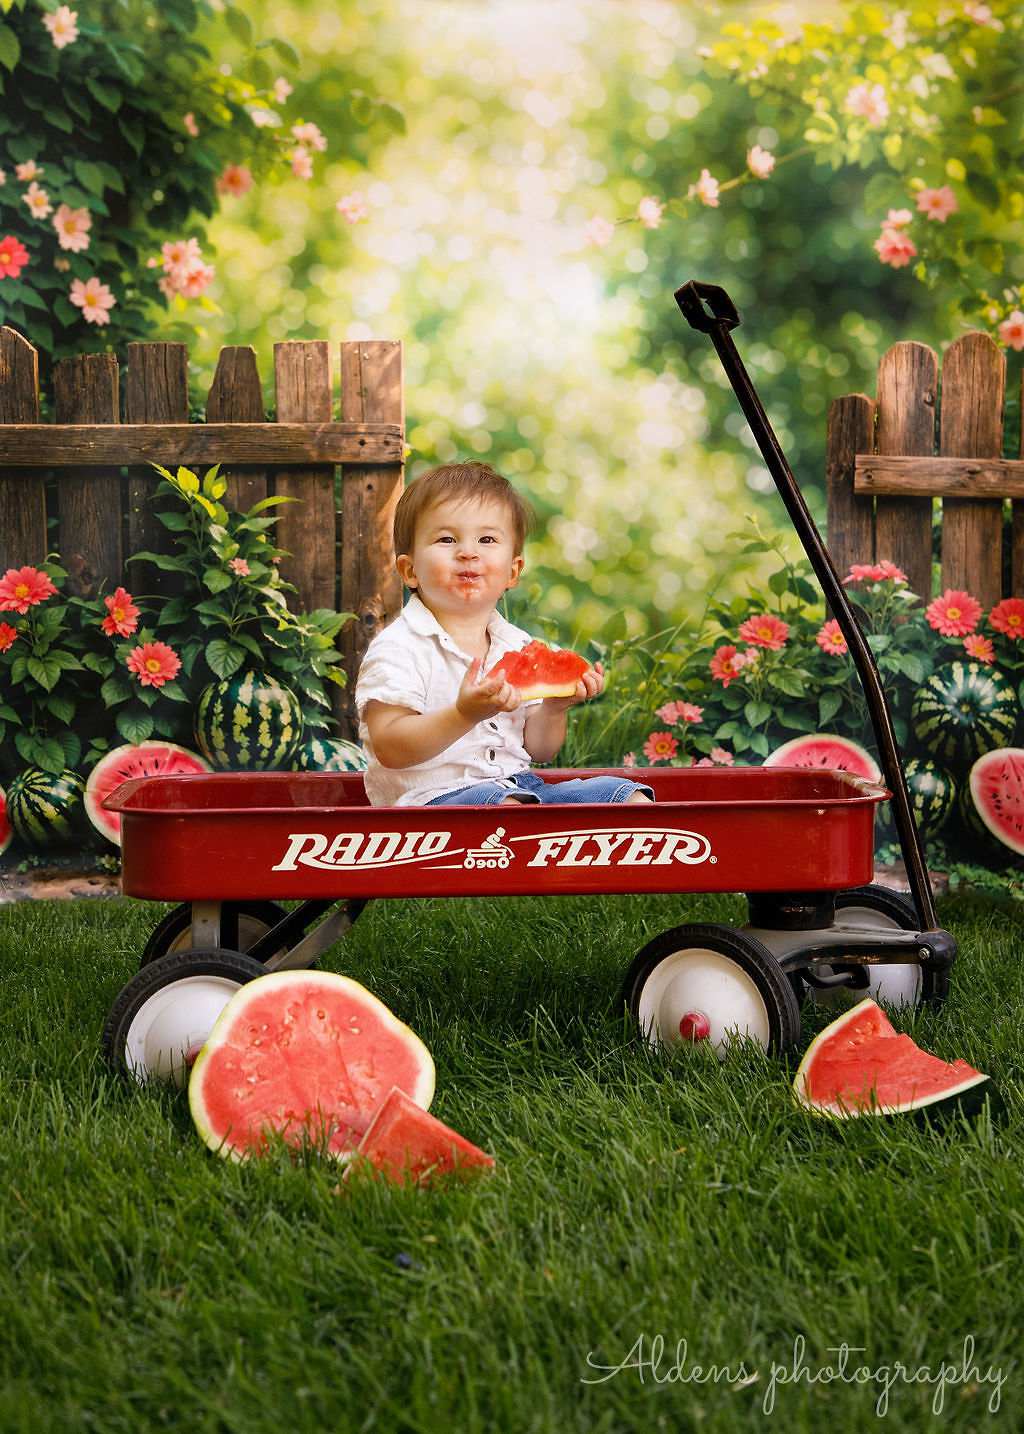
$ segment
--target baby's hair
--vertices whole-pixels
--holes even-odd
[[[435,467],[416,478],[403,492],[396,507],[393,534],[395,555],[412,554],[417,522],[423,513],[437,504],[452,499],[471,499],[501,502],[508,509],[512,522],[515,557],[522,553],[525,540],[535,523],[535,515],[531,507],[510,482],[487,464],[478,460]]]

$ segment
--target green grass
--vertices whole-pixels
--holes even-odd
[[[164,907],[131,902],[25,903],[0,909],[4,1023],[0,1044],[0,1146],[3,1175],[0,1432],[89,1431],[111,1434],[381,1430],[518,1431],[783,1430],[876,1429],[883,1368],[900,1362],[916,1377],[961,1362],[967,1336],[983,1378],[948,1382],[941,1416],[931,1412],[937,1385],[895,1380],[883,1428],[1021,1428],[1024,1412],[1017,1350],[1022,1311],[1019,1253],[1024,1218],[1019,1123],[1024,914],[955,900],[939,907],[962,950],[948,1004],[898,1021],[922,1044],[949,1059],[959,1054],[997,1079],[1007,1115],[929,1130],[902,1119],[826,1124],[792,1106],[789,1066],[746,1048],[720,1064],[700,1048],[668,1059],[639,1045],[616,1014],[616,996],[627,961],[646,940],[678,921],[744,919],[737,898],[567,898],[376,902],[323,963],[361,979],[424,1037],[437,1063],[435,1113],[497,1156],[498,1171],[472,1185],[423,1192],[364,1186],[337,1194],[337,1169],[312,1159],[233,1165],[209,1153],[193,1131],[183,1093],[120,1086],[103,1071],[97,1045],[106,1012]],[[666,1350],[658,1371],[626,1369],[598,1384],[594,1364],[616,1365],[661,1334]],[[807,1340],[800,1382],[775,1385],[774,1412],[766,1417],[774,1364],[791,1369],[798,1335]],[[847,1382],[807,1382],[848,1345]],[[1005,1376],[998,1413],[986,1412],[995,1387],[989,1367]],[[682,1378],[671,1378],[678,1340],[688,1341]],[[804,1042],[825,1018],[805,1009]]]

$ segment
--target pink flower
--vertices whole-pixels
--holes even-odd
[[[183,117],[182,123],[187,133],[194,138],[198,137],[200,132],[193,112],[188,112]]]
[[[0,622],[0,652],[7,651],[18,637],[17,629],[5,622]]]
[[[976,599],[964,590],[947,590],[940,597],[933,600],[926,609],[925,615],[931,627],[947,637],[959,637],[973,632],[981,615],[981,606]]]
[[[883,228],[891,228],[898,229],[912,222],[913,217],[912,212],[908,209],[899,209],[901,210],[890,209],[884,222]]]
[[[846,640],[841,631],[837,620],[833,619],[824,624],[816,635],[815,640],[823,651],[837,655],[845,654],[848,650]]]
[[[8,568],[0,582],[0,610],[11,609],[23,615],[31,607],[56,594],[57,589],[47,574],[32,566],[24,566],[20,569]]]
[[[875,241],[873,246],[878,253],[881,262],[895,268],[903,267],[919,252],[907,234],[900,229],[883,228],[880,237]]]
[[[273,98],[277,104],[284,104],[288,97],[293,91],[291,84],[283,77],[279,77],[274,83],[272,90]]]
[[[218,193],[230,195],[234,197],[241,197],[251,189],[253,184],[253,177],[248,167],[236,164],[228,164],[221,173],[216,182],[216,188]]]
[[[241,558],[236,557],[230,560],[228,564],[229,568],[240,576],[248,576],[250,573],[250,568],[248,562]]]
[[[1003,22],[994,17],[990,7],[986,4],[980,3],[976,0],[965,0],[963,7],[964,14],[978,24],[984,26],[990,26],[994,29],[1001,31],[1004,27]]]
[[[644,745],[643,751],[651,764],[661,761],[668,761],[676,755],[678,744],[676,740],[670,733],[657,731],[650,734]]]
[[[998,330],[1001,342],[1019,352],[1024,346],[1024,311],[1017,309],[1012,312],[1007,319],[1001,323]]]
[[[44,170],[43,166],[38,165],[35,160],[28,160],[15,166],[16,178],[20,181],[25,182],[34,180],[43,174]]]
[[[889,560],[883,560],[876,565],[877,576],[876,581],[890,580],[896,585],[904,585],[909,581],[907,575],[897,566]]]
[[[637,208],[637,217],[644,227],[652,229],[659,227],[662,221],[664,206],[655,196],[645,196],[640,201]]]
[[[103,599],[109,614],[100,624],[103,632],[109,636],[129,636],[137,629],[140,610],[133,603],[132,596],[121,585],[112,594]]]
[[[736,663],[737,649],[731,645],[723,645],[718,648],[712,658],[709,665],[713,678],[722,681],[724,689],[738,676],[740,664]]]
[[[713,759],[709,756],[704,756],[699,759],[693,758],[690,763],[691,767],[711,767],[715,765]]]
[[[744,667],[756,665],[760,659],[760,653],[757,647],[749,647],[741,652],[737,652],[734,662],[735,667],[739,670]]]
[[[773,615],[764,614],[748,618],[738,629],[739,637],[749,643],[772,650],[779,650],[784,646],[789,634],[789,625]]]
[[[713,177],[708,169],[704,168],[697,183],[688,188],[687,198],[697,195],[702,203],[710,207],[719,207],[719,181]]]
[[[304,147],[299,146],[290,152],[289,156],[294,176],[307,180],[312,178],[312,158]]]
[[[703,708],[689,702],[670,702],[657,709],[656,715],[669,725],[679,722],[700,722],[702,718]]]
[[[29,253],[19,240],[12,235],[7,235],[0,242],[0,279],[7,277],[17,278],[29,261]]]
[[[215,266],[200,262],[189,267],[180,277],[178,283],[178,289],[185,298],[196,298],[209,286],[215,275]]]
[[[66,5],[60,5],[54,13],[43,16],[43,23],[50,33],[54,45],[58,50],[78,39],[77,18],[77,12],[73,11]]]
[[[881,84],[870,85],[866,83],[861,83],[850,90],[845,99],[845,108],[850,113],[867,119],[870,126],[877,127],[883,124],[889,113],[889,107],[884,88]]]
[[[991,640],[979,634],[972,634],[965,637],[963,643],[965,650],[969,656],[984,663],[993,663],[995,654],[993,644]]]
[[[27,205],[33,218],[45,218],[53,211],[47,192],[41,189],[34,180],[22,198]]]
[[[82,308],[85,321],[103,325],[109,323],[109,309],[116,305],[116,300],[108,286],[104,284],[95,276],[91,276],[86,282],[76,278],[72,282],[70,292],[70,303]]]
[[[368,217],[368,207],[363,193],[359,191],[354,191],[338,199],[335,208],[349,224],[354,224]]]
[[[993,628],[1015,641],[1024,638],[1024,600],[1015,596],[1003,600],[990,611],[988,621]]]
[[[713,762],[718,765],[731,766],[735,765],[735,759],[733,754],[720,746],[716,746],[711,749],[710,756]]]
[[[958,203],[952,190],[948,185],[935,189],[922,189],[917,196],[917,210],[926,214],[928,219],[944,223],[949,215],[957,211]]]
[[[294,138],[303,146],[308,146],[319,152],[325,151],[327,147],[327,140],[315,123],[309,122],[293,125],[291,132]]]
[[[165,242],[161,247],[162,260],[164,269],[169,272],[176,269],[184,269],[201,257],[199,242],[195,238],[191,239]]]
[[[0,168],[0,186],[6,185],[6,172]]]
[[[586,224],[583,235],[584,243],[596,247],[605,247],[614,236],[614,225],[602,216],[595,216]]]
[[[89,231],[91,227],[91,217],[87,208],[72,209],[65,203],[61,203],[52,220],[53,226],[57,233],[60,248],[74,252],[81,252],[89,247]]]
[[[130,672],[137,676],[141,685],[159,687],[175,677],[181,666],[180,659],[171,647],[161,642],[150,642],[135,647],[129,654],[126,660],[126,664]]]
[[[776,160],[774,155],[760,146],[755,144],[747,153],[747,164],[748,168],[755,178],[762,179],[767,178],[775,167]]]

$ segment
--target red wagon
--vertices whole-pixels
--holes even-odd
[[[745,892],[749,918],[745,926],[683,925],[664,931],[639,952],[626,975],[622,998],[647,1037],[657,1043],[707,1037],[721,1051],[734,1035],[756,1038],[768,1050],[782,1050],[798,1039],[803,994],[843,987],[899,1003],[944,997],[955,952],[952,936],[937,927],[927,872],[877,667],[728,333],[739,320],[723,289],[690,283],[675,295],[690,324],[711,334],[855,661],[866,693],[887,786],[830,770],[767,768],[644,769],[656,803],[626,804],[371,807],[359,773],[233,772],[143,778],[126,782],[103,803],[122,817],[123,889],[129,896],[179,903],[150,935],[139,971],[117,996],[103,1033],[106,1056],[123,1074],[182,1077],[227,1000],[240,985],[270,970],[309,966],[344,934],[371,900],[400,897]],[[872,885],[874,809],[889,796],[911,885],[910,898]],[[564,769],[543,774],[552,782],[595,773]]]

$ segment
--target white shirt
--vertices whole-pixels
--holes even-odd
[[[503,712],[477,723],[468,733],[433,758],[405,769],[386,768],[376,759],[364,715],[365,706],[372,699],[424,713],[454,705],[471,660],[415,592],[398,616],[369,643],[360,666],[354,691],[360,738],[368,759],[363,785],[372,806],[422,805],[439,796],[477,782],[505,778],[529,768],[532,759],[522,743],[527,712],[544,699],[522,703],[514,712]],[[496,609],[486,627],[490,646],[480,671],[483,676],[508,652],[521,650],[533,639],[529,633],[506,620]]]

